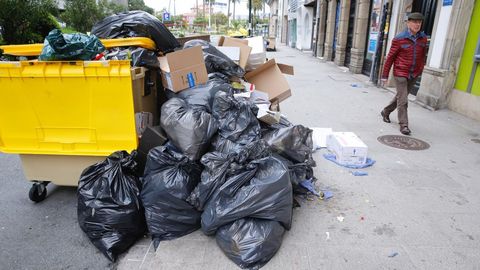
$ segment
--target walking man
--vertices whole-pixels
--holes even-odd
[[[414,13],[408,14],[407,29],[399,34],[393,39],[392,44],[385,63],[382,75],[382,83],[385,83],[388,78],[392,64],[397,93],[393,100],[380,112],[384,122],[391,123],[389,116],[396,108],[398,112],[398,120],[400,127],[400,132],[405,135],[409,135],[411,132],[408,126],[408,117],[407,113],[408,101],[408,95],[414,86],[418,76],[422,73],[424,66],[426,53],[427,37],[423,31],[420,31],[424,17],[421,13]]]

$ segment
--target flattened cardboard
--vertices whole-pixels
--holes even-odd
[[[203,53],[200,46],[196,46],[191,48],[177,51],[158,58],[160,63],[160,68],[162,72],[162,82],[164,87],[176,92],[193,87],[197,85],[206,83],[208,79],[208,75],[203,57]]]
[[[216,48],[221,52],[227,56],[232,60],[238,63],[238,62],[240,59],[240,49],[241,48],[237,47],[218,46]]]
[[[153,71],[150,71],[145,68],[141,67],[135,67],[131,69],[132,85],[134,108],[134,113],[148,112],[152,114],[153,118],[153,123],[157,123],[159,121],[159,117],[157,107],[157,73]]]
[[[291,92],[290,87],[285,77],[282,73],[282,71],[289,71],[285,74],[293,74],[293,67],[287,65],[283,65],[281,70],[279,66],[274,59],[270,59],[270,60],[255,70],[250,72],[246,73],[245,78],[248,82],[255,84],[255,88],[259,91],[266,92],[273,103],[277,103],[282,101],[286,99],[291,96]]]
[[[243,69],[245,69],[246,65],[247,65],[248,59],[252,50],[253,49],[249,46],[248,45],[248,40],[233,38],[221,36],[219,42],[219,46],[228,47],[239,47],[240,49],[240,59],[238,65]]]

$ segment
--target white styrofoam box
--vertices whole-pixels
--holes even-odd
[[[336,157],[337,162],[344,165],[365,165],[368,151],[367,145],[356,135],[352,132],[334,132],[327,136],[327,149],[334,153]]]

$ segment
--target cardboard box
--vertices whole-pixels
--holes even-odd
[[[202,50],[200,46],[196,46],[191,48],[177,51],[158,58],[160,63],[160,68],[162,72],[162,82],[165,88],[172,90],[174,92],[178,92],[185,89],[191,88],[197,85],[206,83],[208,79],[208,76],[203,56]]]
[[[277,64],[274,59],[270,59],[270,60],[255,70],[250,72],[246,73],[245,78],[248,82],[255,84],[255,89],[267,93],[271,102],[276,103],[280,102],[286,99],[291,96],[291,92],[290,87],[285,77],[282,73],[292,75],[294,75],[294,70],[292,66],[281,64]]]
[[[159,119],[159,111],[157,105],[157,73],[154,71],[149,71],[148,69],[141,67],[136,67],[131,69],[132,82],[132,86],[134,106],[135,118],[137,124],[137,114],[150,113],[152,117],[151,120],[152,124],[158,123]],[[140,135],[140,134],[137,128],[137,134]]]
[[[238,64],[241,68],[245,69],[252,49],[248,44],[248,41],[244,39],[240,39],[221,36],[219,40],[218,46],[225,47],[236,47],[240,48],[240,58],[238,62]]]
[[[368,151],[367,145],[362,141],[352,132],[333,132],[327,136],[327,142],[326,140],[327,149],[334,153],[336,157],[337,162],[341,164],[348,165],[365,165]]]
[[[257,116],[257,118],[261,121],[270,125],[272,125],[280,122],[281,114],[282,113],[278,112],[267,110],[259,110]]]
[[[151,149],[155,147],[163,145],[168,139],[166,135],[160,126],[154,126],[152,127],[147,127],[142,136],[139,142],[139,145],[137,149],[137,153],[136,160],[138,164],[140,173],[143,172],[146,164],[148,154]]]
[[[39,155],[21,154],[20,157],[22,164],[24,173],[27,180],[49,181],[57,185],[64,186],[77,186],[80,176],[84,169],[94,164],[102,161],[106,159],[106,156],[78,156],[56,155]]]

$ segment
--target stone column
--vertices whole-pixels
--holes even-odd
[[[441,109],[447,107],[449,95],[454,87],[458,69],[463,51],[472,13],[474,6],[475,0],[455,0],[453,4],[451,15],[442,54],[442,60],[439,68],[427,66],[424,68],[420,88],[416,100],[433,109]],[[437,31],[438,18],[440,12],[437,12],[435,25],[433,32]],[[440,2],[437,10],[440,10],[442,2]],[[434,46],[431,44],[430,49]]]
[[[346,53],[346,47],[348,32],[348,27],[350,8],[350,0],[341,0],[340,3],[341,8],[340,12],[339,25],[338,29],[336,46],[335,51],[335,64],[340,66],[344,66]]]
[[[325,60],[330,61],[332,60],[333,52],[333,44],[335,25],[335,21],[337,4],[336,0],[327,0],[328,2],[328,7],[327,20],[326,31],[324,49],[324,56]]]
[[[349,68],[352,73],[361,73],[362,71],[363,64],[365,52],[365,46],[368,33],[368,29],[369,21],[368,22],[369,14],[369,8],[370,2],[367,0],[359,0],[357,3],[354,29],[353,44],[351,51],[351,55],[350,66]]]
[[[327,0],[319,0],[316,5],[319,5],[319,15],[318,13],[319,23],[317,29],[318,30],[317,35],[318,42],[317,43],[317,56],[320,57],[324,56],[323,52],[324,48],[325,40],[326,19],[327,13],[327,9],[328,5],[327,4]]]

